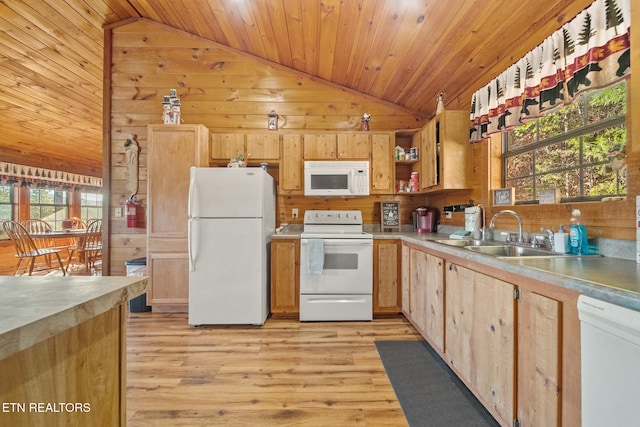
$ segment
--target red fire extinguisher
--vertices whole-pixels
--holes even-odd
[[[136,228],[138,224],[138,220],[137,213],[138,204],[134,195],[127,200],[126,205],[126,219],[128,228]]]

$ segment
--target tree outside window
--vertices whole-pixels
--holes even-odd
[[[627,190],[627,168],[624,160],[626,152],[626,84],[622,82],[604,89],[585,93],[573,103],[550,112],[544,116],[526,123],[505,134],[503,138],[503,186],[514,187],[516,201],[520,203],[532,203],[539,199],[540,189],[559,189],[563,201],[599,200],[605,197],[624,196]]]
[[[63,190],[46,188],[30,188],[30,219],[42,219],[50,224],[54,230],[63,230],[62,221],[68,218],[68,202],[67,191]]]
[[[0,185],[0,223],[6,220],[13,220],[13,187],[10,185]],[[1,226],[0,229],[0,239],[6,239],[7,237]]]

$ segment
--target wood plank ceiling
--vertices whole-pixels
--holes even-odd
[[[527,52],[563,23],[588,5],[592,0],[546,0],[543,5],[537,0],[508,1],[503,0],[196,0],[149,1],[144,0],[28,0],[0,2],[0,139],[0,160],[100,177],[102,160],[103,26],[131,18],[147,18],[197,35],[230,47],[401,106],[427,117],[433,116],[437,92],[445,92],[447,108],[468,109],[472,92]]]

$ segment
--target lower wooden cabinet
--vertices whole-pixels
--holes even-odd
[[[271,244],[271,313],[274,318],[299,318],[300,272],[300,263],[299,259],[300,247],[300,239],[272,239]]]
[[[502,425],[513,425],[516,419],[521,426],[569,426],[580,425],[580,326],[576,308],[578,295],[575,291],[556,287],[528,278],[455,258],[405,242],[402,247],[401,264],[402,311],[421,334],[441,355],[446,362]]]
[[[440,352],[444,351],[444,260],[441,258],[406,244],[403,248],[403,312],[428,342]]]
[[[184,252],[149,252],[147,261],[148,267],[148,273],[152,281],[152,285],[151,290],[148,294],[150,300],[147,302],[153,307],[153,311],[158,312],[188,312],[188,284],[189,270],[188,253]]]
[[[446,349],[445,353],[446,361],[501,424],[510,426],[515,418],[514,405],[515,351],[516,346],[514,285],[488,276],[449,262],[446,268]]]
[[[522,291],[518,308],[518,347],[517,398],[518,402],[517,415],[521,426],[557,426],[562,425],[560,409],[561,405],[562,321],[562,302],[531,291]],[[580,424],[576,419],[576,425]]]
[[[402,246],[400,240],[383,240],[375,239],[373,243],[374,258],[373,259],[373,315],[394,314],[402,313],[401,272],[401,252]]]

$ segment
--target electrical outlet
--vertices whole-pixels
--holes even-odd
[[[298,208],[292,208],[292,217],[293,219],[297,219],[298,217]]]
[[[123,214],[122,207],[116,207],[115,209],[114,216],[117,218],[121,218]]]

